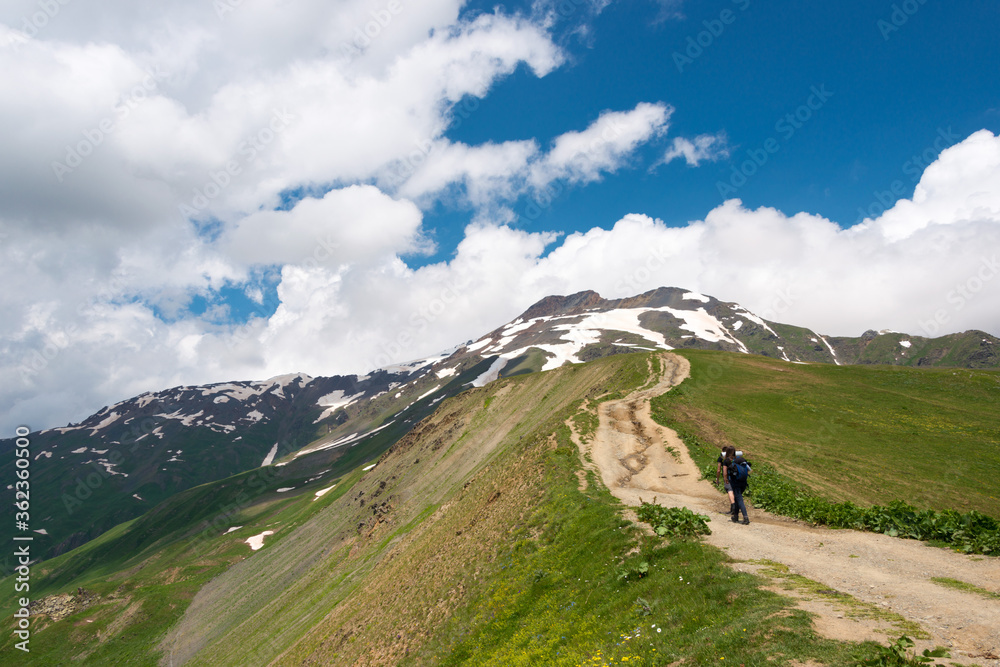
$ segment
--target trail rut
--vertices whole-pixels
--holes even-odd
[[[596,471],[610,492],[628,506],[639,506],[641,499],[665,506],[683,506],[710,517],[711,534],[705,541],[727,551],[739,571],[759,571],[762,566],[751,561],[773,561],[798,574],[876,608],[890,611],[918,624],[931,638],[917,642],[919,649],[941,645],[951,649],[951,662],[1000,667],[1000,601],[944,587],[931,581],[932,577],[950,577],[996,593],[1000,587],[1000,559],[964,555],[915,541],[849,530],[819,528],[750,508],[751,525],[733,524],[723,512],[728,510],[729,499],[704,479],[675,432],[652,421],[649,401],[679,383],[690,374],[688,361],[674,354],[662,355],[664,369],[657,385],[619,400],[598,404],[599,427],[590,440],[573,436],[584,457],[585,466]],[[884,619],[857,619],[825,597],[792,592],[802,607],[816,614],[816,629],[826,636],[854,641],[872,639],[883,643],[901,633]]]

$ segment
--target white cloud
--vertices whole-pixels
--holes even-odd
[[[939,333],[977,327],[1000,333],[1000,276],[994,249],[1000,248],[1000,193],[987,184],[1000,182],[1000,138],[981,132],[946,151],[920,181],[921,202],[901,202],[919,220],[941,220],[900,232],[892,213],[847,230],[808,212],[789,216],[768,207],[749,211],[736,199],[713,209],[704,220],[673,228],[643,215],[628,215],[609,229],[597,228],[563,238],[481,223],[470,226],[451,261],[412,270],[395,256],[415,241],[415,210],[368,187],[338,192],[281,214],[294,232],[289,242],[275,240],[277,256],[292,261],[282,268],[278,310],[268,319],[255,318],[235,332],[189,320],[167,325],[137,304],[96,303],[85,308],[76,330],[60,332],[62,302],[38,303],[4,335],[8,351],[48,349],[52,354],[28,391],[7,390],[8,422],[75,412],[150,388],[179,383],[267,376],[295,370],[318,374],[361,372],[375,365],[426,355],[497,327],[543,296],[594,288],[608,298],[627,296],[665,285],[676,285],[740,303],[772,319],[807,326],[831,335],[857,335],[867,328],[888,328],[917,334],[943,310]],[[337,264],[311,263],[307,252],[312,232],[324,229],[325,212],[348,211],[366,197],[385,214],[386,245],[359,252],[358,261]],[[16,364],[2,368],[4,387],[20,387]],[[968,288],[959,308],[958,285]],[[268,260],[248,254],[244,261]],[[897,231],[887,237],[883,224]]]
[[[916,188],[912,199],[901,199],[875,222],[866,221],[866,225],[872,225],[882,230],[888,240],[901,240],[932,225],[949,225],[960,222],[990,221],[1000,219],[1000,190],[997,186],[1000,173],[1000,145],[990,131],[982,130],[972,135],[960,144],[943,151],[936,161],[928,167]]]
[[[622,166],[629,155],[640,145],[666,132],[673,108],[664,104],[639,103],[633,110],[624,112],[606,111],[584,131],[566,133],[556,138],[551,149],[541,161],[533,166],[529,181],[537,188],[542,188],[554,180],[564,179],[572,183],[596,181],[604,172],[614,172]]]
[[[308,198],[300,201],[289,211],[261,211],[245,217],[227,229],[219,241],[220,252],[233,261],[248,265],[327,264],[335,267],[344,263],[360,262],[365,263],[388,254],[408,254],[419,250],[425,245],[420,238],[421,212],[412,202],[393,200],[374,186],[354,186],[330,191],[321,199]]]
[[[567,132],[556,137],[549,151],[543,153],[535,140],[510,141],[499,144],[489,143],[472,147],[441,140],[407,163],[412,167],[398,193],[407,197],[425,198],[461,184],[461,196],[476,207],[487,207],[501,200],[511,200],[532,189],[541,191],[556,180],[573,184],[592,182],[627,165],[639,147],[666,133],[673,108],[662,103],[641,103],[629,111],[605,111],[584,130]]]
[[[464,197],[477,206],[486,205],[498,199],[509,199],[515,197],[522,188],[521,184],[529,164],[538,153],[538,146],[533,140],[505,142],[501,144],[490,143],[474,146],[440,140],[428,150],[425,157],[421,156],[412,176],[402,186],[398,193],[409,198],[423,199],[434,196],[460,183]]]
[[[37,3],[15,0],[0,7],[0,157],[0,280],[19,287],[2,292],[0,396],[11,408],[5,419],[43,424],[90,413],[95,402],[167,384],[256,375],[278,355],[267,351],[267,340],[280,338],[282,318],[301,318],[297,304],[327,304],[295,281],[310,270],[317,286],[335,288],[340,271],[378,271],[399,254],[428,250],[417,206],[368,185],[424,147],[440,141],[455,104],[467,96],[481,96],[520,65],[543,77],[564,58],[544,27],[520,17],[485,13],[470,21],[457,21],[461,0],[402,3],[396,13],[383,1],[246,3],[218,17],[211,2],[106,3],[98,14],[79,3],[60,4],[56,15],[34,22]],[[280,306],[271,323],[256,316],[234,334],[215,323],[226,316],[227,305],[212,301],[212,292],[228,285],[242,289],[265,315],[275,307],[252,279],[259,267],[281,273]],[[470,193],[496,186],[487,161],[472,159],[463,178]],[[328,195],[302,199],[291,211],[277,211],[280,193],[299,188]],[[203,317],[193,317],[186,309],[195,294],[210,299]],[[488,146],[467,148],[471,154],[490,152]]]
[[[725,133],[707,134],[697,136],[693,141],[683,137],[675,138],[671,147],[664,156],[664,163],[668,163],[677,158],[683,157],[689,166],[698,166],[703,160],[712,162],[729,157],[730,151]]]
[[[641,147],[666,135],[673,107],[644,102],[629,110],[604,112],[585,129],[573,129],[540,146],[537,138],[466,146],[443,138],[457,104],[480,97],[522,65],[542,77],[565,60],[543,22],[495,14],[459,21],[460,0],[426,0],[385,18],[387,3],[371,0],[246,3],[219,18],[209,2],[139,3],[112,0],[97,13],[83,3],[68,3],[29,39],[10,40],[13,33],[0,25],[0,278],[10,288],[0,292],[0,404],[0,431],[24,422],[36,429],[82,418],[114,400],[176,384],[268,377],[286,372],[345,373],[434,352],[497,327],[543,296],[589,289],[617,298],[667,284],[686,287],[766,311],[792,289],[776,318],[835,334],[887,327],[909,332],[943,309],[942,332],[977,326],[1000,331],[999,279],[982,283],[959,307],[948,292],[967,283],[1000,240],[1000,140],[985,131],[944,152],[923,176],[912,201],[902,200],[886,214],[847,231],[817,216],[723,204],[701,220],[675,229],[640,214],[570,237],[511,229],[497,216],[512,199],[557,181],[583,185],[628,166]],[[414,271],[398,257],[428,249],[421,210],[451,196],[478,208],[452,258]],[[211,295],[224,286],[237,287],[260,309],[241,327],[222,325],[226,306]],[[721,138],[676,139],[666,153],[695,164],[722,153]],[[33,0],[14,0],[0,6],[0,21],[17,28],[38,9]],[[321,193],[282,211],[280,195],[290,190]],[[67,174],[52,171],[72,151],[89,153]],[[187,310],[193,294],[208,298],[206,316],[194,317]],[[276,301],[260,280],[261,271],[280,276]],[[180,209],[197,209],[193,226]]]

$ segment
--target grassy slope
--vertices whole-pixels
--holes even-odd
[[[624,355],[583,365],[503,380],[445,401],[436,412],[386,454],[374,471],[349,473],[322,501],[312,503],[312,487],[297,498],[264,493],[259,502],[224,519],[245,528],[224,537],[220,530],[193,545],[184,536],[200,530],[206,497],[192,497],[174,508],[182,525],[167,535],[147,536],[145,553],[132,557],[107,551],[118,540],[134,538],[137,522],[121,526],[75,552],[35,568],[44,592],[74,590],[78,584],[117,597],[44,629],[35,627],[29,664],[65,664],[77,656],[108,664],[156,664],[155,646],[172,625],[174,634],[163,644],[176,658],[193,657],[192,664],[259,664],[280,656],[278,664],[606,664],[628,658],[627,664],[663,664],[681,657],[696,663],[786,664],[789,659],[847,665],[851,656],[873,650],[821,640],[813,634],[807,614],[790,609],[786,600],[758,588],[756,578],[723,568],[724,554],[695,543],[650,541],[620,517],[617,502],[591,478],[585,491],[578,487],[579,460],[563,422],[576,413],[583,398],[622,393],[647,381],[647,355]],[[242,540],[267,528],[277,532],[252,556]],[[647,577],[635,576],[642,561],[649,564]],[[10,655],[10,642],[4,636],[0,654]],[[89,549],[104,555],[88,560]]]
[[[508,536],[476,579],[469,583],[468,600],[420,651],[401,663],[405,665],[665,665],[684,658],[688,664],[788,664],[788,660],[820,660],[834,664],[847,664],[853,655],[866,649],[823,640],[814,635],[807,613],[789,608],[788,601],[760,588],[755,577],[738,574],[724,566],[725,554],[697,543],[681,540],[670,543],[647,537],[622,517],[616,502],[590,473],[587,489],[581,490],[577,476],[578,455],[565,426],[557,428],[554,448],[531,450],[534,465],[544,471],[537,479],[539,498],[536,508],[524,521],[507,526]]]
[[[734,445],[765,461],[826,497],[871,505],[901,499],[921,508],[975,510],[1000,518],[1000,495],[987,462],[997,460],[1000,450],[1000,372],[963,369],[922,369],[791,364],[764,358],[709,352],[683,352],[692,364],[692,377],[678,389],[653,402],[661,417],[707,442]]]
[[[100,602],[58,623],[34,621],[30,664],[63,664],[77,656],[110,663],[157,664],[152,650],[170,625],[176,622],[199,589],[230,566],[252,555],[244,540],[267,529],[277,532],[270,540],[279,540],[348,490],[362,472],[334,465],[325,475],[301,477],[289,472],[290,467],[255,470],[181,492],[142,517],[121,524],[72,552],[33,566],[30,595],[32,600],[59,593],[75,593],[79,586],[100,597]],[[13,612],[16,596],[11,578],[0,581],[0,611],[6,618]],[[132,605],[137,606],[127,625],[115,621]],[[12,642],[7,635],[0,637],[0,655],[12,649]],[[314,492],[336,482],[336,487],[314,503]],[[276,493],[277,487],[296,486],[295,493]],[[222,535],[231,526],[244,526],[238,531]]]
[[[817,658],[843,665],[857,648],[816,639],[805,613],[788,610],[787,601],[758,589],[755,579],[720,566],[725,557],[715,550],[683,541],[666,547],[640,541],[639,530],[619,518],[617,503],[591,479],[588,491],[578,489],[578,455],[563,424],[584,396],[621,391],[646,382],[644,355],[631,355],[503,381],[449,400],[413,439],[398,446],[335,507],[204,588],[175,634],[188,649],[199,648],[192,664],[263,663],[281,652],[278,664],[569,664],[627,658],[631,664],[664,664],[667,659],[686,656],[704,662],[722,657],[755,665],[774,655],[803,660]],[[354,527],[357,504],[385,481],[387,496],[399,498],[386,522]],[[644,559],[651,564],[648,576],[627,583],[619,577]]]
[[[289,656],[317,655],[319,660],[356,653],[362,645],[356,638],[369,632],[378,638],[378,651],[405,650],[406,643],[397,641],[390,629],[420,626],[445,620],[449,606],[439,600],[453,598],[454,568],[465,569],[470,562],[487,562],[486,546],[504,536],[502,532],[492,540],[458,539],[457,531],[484,524],[494,508],[511,506],[520,514],[536,500],[516,493],[532,476],[523,468],[516,484],[507,479],[510,464],[493,464],[492,458],[538,439],[537,429],[601,383],[615,383],[617,364],[606,361],[592,365],[502,380],[450,399],[412,434],[392,449],[349,497],[299,530],[293,537],[261,551],[256,557],[229,571],[204,590],[175,634],[179,640],[170,644],[181,658],[198,649],[196,663],[232,664],[248,658],[258,660],[294,646]],[[409,586],[407,580],[422,570],[432,580]],[[388,502],[388,512],[374,517],[370,504],[375,503]],[[445,563],[437,558],[445,545],[454,551]],[[643,357],[634,357],[630,365],[645,367]],[[247,639],[233,644],[232,632]],[[621,372],[639,378],[634,369]],[[338,601],[350,598],[330,613]],[[496,489],[501,495],[489,501]]]

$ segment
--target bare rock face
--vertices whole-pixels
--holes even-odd
[[[549,296],[536,303],[521,315],[521,319],[526,320],[541,317],[549,317],[555,315],[571,315],[581,313],[592,308],[606,308],[609,302],[604,299],[597,293],[593,291],[586,291],[567,296]]]
[[[99,601],[100,597],[83,589],[78,589],[77,595],[73,595],[68,593],[48,596],[31,602],[29,608],[30,616],[48,616],[51,621],[56,622],[91,606]]]

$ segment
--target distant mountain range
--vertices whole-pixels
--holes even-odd
[[[608,301],[593,291],[542,299],[509,324],[434,357],[380,369],[363,376],[312,377],[302,374],[281,376],[262,382],[239,381],[147,393],[104,408],[80,423],[31,434],[32,527],[37,545],[33,552],[50,558],[84,543],[116,525],[136,517],[180,491],[258,467],[273,465],[308,474],[341,459],[364,461],[380,454],[436,408],[438,402],[471,386],[482,386],[500,377],[547,370],[614,354],[645,350],[687,348],[763,355],[794,363],[877,364],[998,368],[998,338],[977,330],[932,339],[887,331],[869,331],[857,338],[825,336],[805,328],[766,321],[737,304],[677,288],[662,288],[634,297]],[[14,479],[13,456],[4,456],[3,478]],[[7,452],[15,445],[13,439],[0,441],[0,451]],[[0,528],[0,538],[10,539],[14,526]],[[4,502],[13,502],[13,487],[5,488]]]

